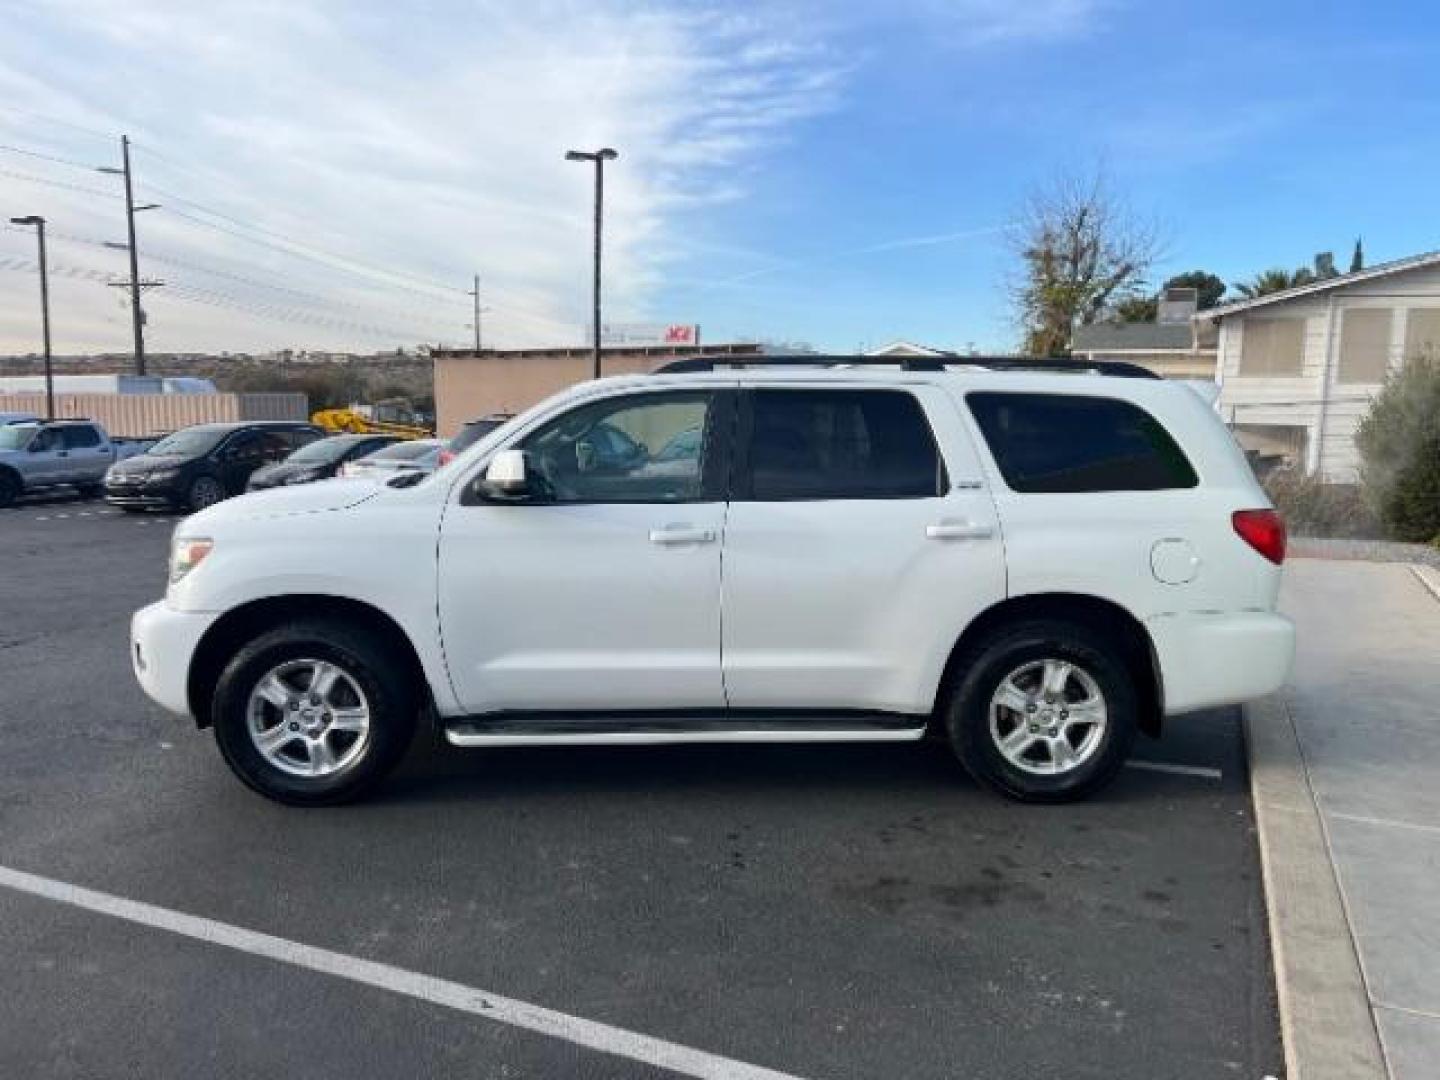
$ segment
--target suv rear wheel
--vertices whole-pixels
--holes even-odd
[[[1114,643],[1099,631],[1060,621],[1033,621],[1006,627],[979,645],[964,664],[947,706],[946,724],[952,747],[966,769],[978,780],[1008,796],[1025,801],[1062,802],[1087,797],[1110,781],[1128,756],[1137,726],[1137,698],[1132,679]]]
[[[226,667],[216,685],[212,713],[217,743],[228,765],[250,787],[272,799],[294,805],[329,805],[356,799],[382,781],[403,756],[413,733],[417,710],[416,690],[406,671],[396,669],[392,653],[377,636],[335,621],[316,620],[289,623],[246,643]]]

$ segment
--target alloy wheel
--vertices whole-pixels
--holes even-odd
[[[255,748],[268,764],[290,775],[313,779],[332,776],[349,768],[364,755],[369,742],[371,713],[369,702],[356,679],[332,662],[315,659],[296,659],[275,666],[259,679],[249,696],[246,711],[246,729]]]
[[[1028,661],[1011,671],[997,686],[989,706],[989,733],[996,747],[1009,764],[1030,774],[1053,776],[1068,774],[1092,759],[1103,741],[1108,724],[1106,703],[1095,677],[1074,662],[1055,658]]]

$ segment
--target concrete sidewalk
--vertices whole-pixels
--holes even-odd
[[[1287,564],[1281,607],[1298,623],[1298,652],[1295,672],[1286,696],[1300,757],[1344,908],[1335,918],[1352,936],[1364,990],[1390,1075],[1397,1080],[1433,1080],[1440,1075],[1440,600],[1407,565],[1298,559]],[[1305,987],[1292,988],[1303,1001]]]

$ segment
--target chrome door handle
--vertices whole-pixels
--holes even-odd
[[[984,539],[993,535],[994,529],[989,525],[964,522],[942,522],[926,526],[927,538],[942,540]]]
[[[702,544],[713,543],[717,538],[716,530],[677,525],[652,530],[648,533],[650,542],[664,546],[672,546],[686,544]]]

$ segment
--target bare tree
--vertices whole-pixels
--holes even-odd
[[[1148,271],[1162,253],[1157,226],[1136,216],[1114,193],[1102,172],[1082,177],[1062,177],[1032,194],[1009,228],[1009,242],[1022,268],[1011,288],[1012,302],[1024,336],[1023,352],[1036,356],[1067,355],[1074,327],[1095,322],[1107,308],[1142,290]]]

